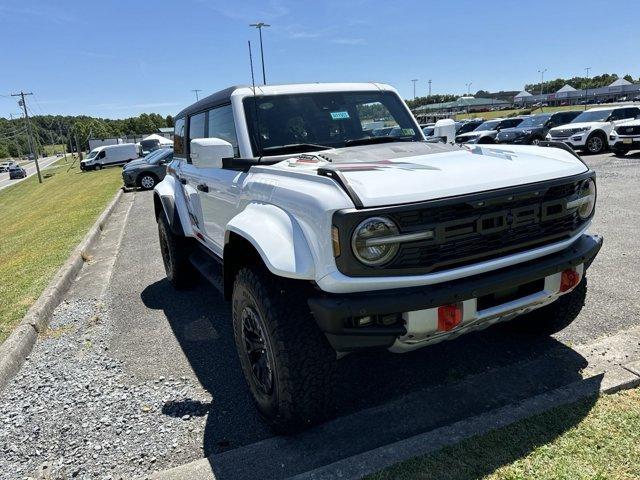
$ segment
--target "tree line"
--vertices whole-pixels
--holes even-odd
[[[30,117],[35,150],[39,154],[44,153],[44,145],[65,144],[67,151],[78,146],[83,150],[88,148],[88,140],[92,138],[96,139],[155,133],[162,127],[173,127],[174,121],[171,115],[163,116],[154,113],[146,114],[124,119],[109,119],[84,116],[41,115]],[[0,158],[26,156],[29,152],[26,122],[24,118],[5,119],[0,117]]]
[[[617,74],[604,74],[591,77],[574,77],[566,79],[562,78],[558,78],[541,83],[529,84],[525,85],[524,89],[530,93],[535,94],[539,94],[542,90],[546,93],[552,93],[557,91],[566,84],[578,90],[599,88],[608,86],[612,83],[620,78]],[[632,83],[640,82],[640,78],[634,80],[632,76],[628,74],[621,77]]]

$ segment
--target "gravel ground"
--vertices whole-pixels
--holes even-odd
[[[147,473],[171,462],[191,460],[201,447],[201,433],[211,399],[203,396],[202,391],[184,378],[159,377],[152,381],[132,383],[121,362],[111,357],[108,350],[109,326],[102,321],[108,314],[104,305],[94,299],[90,301],[72,301],[61,304],[56,311],[49,331],[43,336],[20,373],[1,397],[0,428],[0,478],[129,478]]]

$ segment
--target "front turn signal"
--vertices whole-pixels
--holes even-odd
[[[341,250],[340,251],[339,231],[337,227],[336,226],[332,226],[332,245],[334,258],[340,256]]]

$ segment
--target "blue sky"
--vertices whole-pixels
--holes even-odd
[[[247,24],[260,20],[273,25],[264,31],[267,82],[274,83],[329,81],[380,81],[394,85],[404,97],[412,97],[412,78],[418,78],[417,94],[426,94],[428,78],[433,80],[432,93],[463,93],[467,82],[472,82],[471,90],[520,89],[525,83],[539,81],[538,69],[547,68],[546,79],[584,74],[584,67],[591,66],[591,74],[610,73],[640,75],[640,1],[620,0],[614,3],[586,0],[516,2],[503,0],[407,1],[329,0],[325,1],[247,0],[66,1],[2,0],[0,7],[0,31],[8,43],[0,57],[0,117],[19,113],[15,100],[5,96],[22,88],[37,94],[29,99],[32,113],[90,114],[117,119],[145,112],[175,113],[193,101],[195,87],[207,94],[230,85],[250,83],[247,40],[252,40],[257,81],[260,77],[258,36]]]

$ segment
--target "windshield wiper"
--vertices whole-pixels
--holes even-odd
[[[355,139],[351,139],[345,140],[345,146],[352,146],[374,144],[389,143],[399,141],[414,141],[413,137],[407,136],[403,137],[399,136],[393,136],[371,137],[369,136]]]
[[[263,152],[272,152],[277,151],[285,153],[299,153],[312,151],[319,150],[327,150],[333,148],[328,146],[316,144],[308,143],[296,143],[292,144],[280,145],[264,147],[262,148]]]

